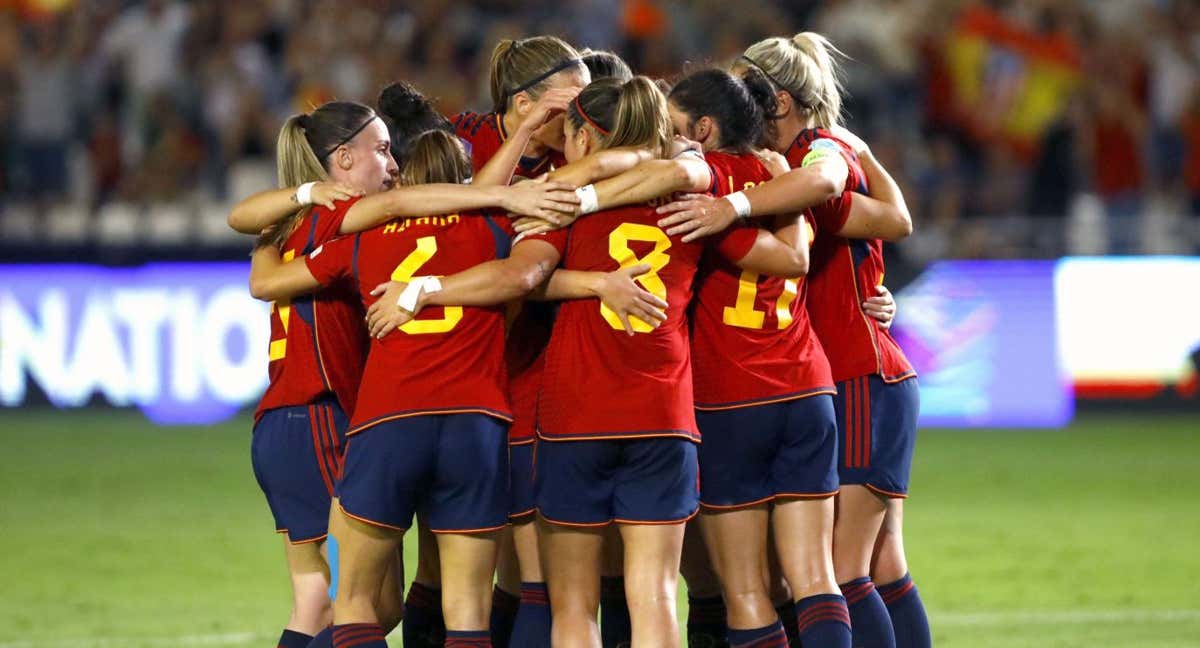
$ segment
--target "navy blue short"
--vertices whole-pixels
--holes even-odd
[[[919,392],[917,380],[913,377],[896,383],[886,383],[876,374],[840,382],[834,402],[839,433],[839,476],[842,484],[864,485],[884,497],[902,498],[907,496],[912,460],[916,437],[919,406]]]
[[[825,498],[836,494],[838,487],[837,462],[837,432],[832,396],[827,393],[800,399],[717,411],[697,411],[696,416],[702,438],[699,454],[701,482],[701,503],[707,509],[734,509],[767,502],[779,498]]]
[[[518,522],[529,520],[535,511],[534,475],[535,440],[517,445],[510,445],[509,451],[510,463],[510,509],[509,516],[511,521]]]
[[[336,488],[341,507],[351,517],[376,526],[398,530],[410,528],[415,513],[427,515],[430,530],[437,533],[479,533],[502,528],[507,522],[509,507],[509,465],[507,423],[493,417],[473,413],[415,416],[382,422],[349,437],[343,475]]]
[[[296,544],[322,540],[327,533],[331,497],[340,472],[348,420],[335,400],[329,399],[312,405],[277,408],[264,412],[254,426],[251,450],[252,467],[259,485],[267,499],[278,532],[287,534],[289,541]]]
[[[536,503],[539,514],[549,522],[571,526],[603,526],[613,522],[631,524],[660,524],[681,523],[694,516],[698,507],[698,466],[695,442],[680,438],[645,438],[579,441],[538,441],[536,455]]]

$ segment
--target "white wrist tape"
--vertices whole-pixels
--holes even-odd
[[[585,215],[593,213],[599,210],[598,199],[594,185],[590,184],[578,188],[574,191],[580,202],[579,208],[581,214]]]
[[[408,285],[398,299],[397,304],[400,308],[409,312],[415,312],[419,298],[422,293],[429,294],[440,292],[442,288],[440,281],[437,277],[429,276],[423,277],[415,277]]]
[[[312,190],[316,182],[307,182],[298,187],[295,194],[297,201],[300,205],[306,206],[312,204]]]
[[[415,313],[418,299],[423,287],[422,278],[414,278],[406,287],[402,292],[397,301],[398,307],[411,313]]]
[[[743,192],[739,191],[735,193],[729,194],[724,197],[733,207],[737,216],[743,218],[750,216],[752,211],[750,202]]]

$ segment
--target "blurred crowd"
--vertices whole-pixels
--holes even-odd
[[[63,201],[97,210],[108,204],[228,204],[244,186],[230,177],[248,165],[269,168],[278,126],[286,116],[333,98],[372,101],[379,88],[394,79],[409,79],[438,100],[445,113],[488,109],[487,64],[491,48],[500,38],[553,32],[580,46],[616,50],[640,73],[671,79],[685,66],[726,63],[755,39],[805,30],[821,31],[844,51],[848,122],[903,183],[918,231],[899,251],[918,265],[934,258],[1052,256],[1068,252],[1192,252],[1200,226],[1200,32],[1200,3],[1190,0],[844,0],[831,1],[599,0],[390,1],[386,0],[138,1],[0,0],[0,211],[19,205],[45,215]]]

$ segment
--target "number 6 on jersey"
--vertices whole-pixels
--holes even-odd
[[[391,280],[409,283],[414,279],[415,273],[437,253],[438,249],[436,237],[432,236],[420,237],[416,242],[416,247],[409,255],[404,258],[391,275]],[[449,306],[444,308],[444,316],[440,319],[430,319],[412,320],[399,327],[400,331],[409,334],[421,334],[444,333],[453,329],[463,317],[463,308],[459,306]]]

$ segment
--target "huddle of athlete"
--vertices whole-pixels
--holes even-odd
[[[278,646],[386,647],[385,635],[401,623],[405,647],[443,646],[679,646],[675,593],[680,572],[689,585],[688,646],[929,647],[927,618],[906,566],[901,529],[919,408],[915,374],[888,331],[895,307],[883,284],[882,242],[906,237],[913,226],[899,188],[862,141],[838,125],[842,102],[833,46],[808,32],[754,43],[729,68],[692,72],[666,90],[607,52],[579,52],[558,38],[541,36],[499,43],[490,63],[493,112],[444,118],[422,94],[401,81],[383,89],[376,108],[336,101],[286,120],[276,150],[281,188],[246,198],[230,215],[231,227],[259,235],[249,279],[252,295],[271,302],[270,384],[255,415],[253,467],[284,541],[295,602]],[[420,555],[413,585],[404,598],[401,540],[415,523]]]

